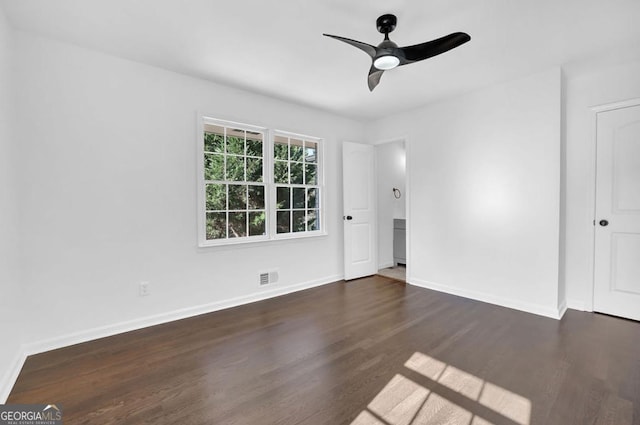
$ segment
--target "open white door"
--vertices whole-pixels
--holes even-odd
[[[343,146],[343,182],[344,214],[343,218],[344,228],[344,269],[345,279],[348,280],[375,274],[377,270],[377,248],[376,241],[377,235],[375,186],[376,182],[375,173],[375,146],[345,142]]]
[[[640,105],[597,113],[597,160],[594,285],[594,310],[640,321]]]

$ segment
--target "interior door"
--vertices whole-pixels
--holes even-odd
[[[640,320],[640,105],[597,113],[597,160],[594,277],[594,311]]]
[[[343,222],[344,226],[344,269],[345,279],[348,280],[370,275],[377,273],[377,260],[376,255],[377,249],[376,240],[377,236],[375,186],[375,146],[345,142],[343,146],[343,186],[344,208]]]

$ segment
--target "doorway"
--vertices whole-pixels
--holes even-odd
[[[375,170],[376,154],[375,147],[371,145],[347,142],[343,142],[343,201],[344,205],[343,218],[344,242],[344,280],[350,280],[372,275],[376,273],[378,264],[377,255],[376,181]]]
[[[596,204],[594,224],[595,228],[594,263],[594,311],[640,320],[640,239],[640,100],[631,104],[616,105],[597,112]]]
[[[376,145],[377,180],[376,184],[377,188],[378,246],[378,274],[387,277],[404,282],[406,282],[407,250],[407,198],[406,149],[404,139]]]

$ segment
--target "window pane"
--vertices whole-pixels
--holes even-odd
[[[303,188],[293,188],[293,208],[296,209],[304,209],[305,207],[305,189]]]
[[[307,230],[310,231],[319,230],[319,217],[318,210],[308,210],[307,213]]]
[[[205,231],[205,239],[210,240],[256,237],[271,240],[274,227],[277,234],[301,233],[320,230],[320,162],[320,142],[304,140],[304,136],[295,136],[284,133],[273,135],[273,148],[269,148],[271,141],[265,139],[267,132],[253,131],[253,127],[237,128],[233,124],[225,123],[212,124],[215,120],[205,118],[202,143],[204,150],[204,168],[201,182],[204,186],[205,203],[204,208],[205,223],[201,223],[200,232]],[[275,185],[275,193],[271,190],[271,185]],[[272,181],[264,180],[267,174]],[[270,223],[275,218],[275,224]]]
[[[308,189],[307,190],[307,207],[310,208],[316,208],[318,207],[317,196],[317,189],[315,188],[310,188]]]
[[[224,152],[224,141],[223,128],[219,127],[220,129],[220,134],[208,133],[204,133],[204,150],[209,152],[222,153]]]
[[[258,235],[262,235],[266,234],[266,222],[265,218],[266,216],[264,211],[258,212],[249,212],[249,235],[252,236]]]
[[[265,193],[264,186],[250,185],[248,188],[248,209],[265,209]]]
[[[247,212],[239,212],[237,213],[229,213],[229,217],[228,232],[229,238],[242,237],[247,236],[247,222],[246,224],[247,216]]]
[[[305,164],[306,171],[305,174],[305,184],[312,185],[318,184],[317,183],[317,165],[315,164]]]
[[[289,209],[290,207],[290,188],[286,187],[278,187],[276,188],[277,196],[277,209]]]
[[[204,176],[205,180],[224,180],[224,156],[215,154],[205,154],[204,161]]]
[[[222,212],[217,212],[215,213],[206,213],[206,239],[222,239],[226,238],[226,213]]]
[[[291,139],[290,142],[290,160],[293,161],[297,161],[302,162],[303,160],[303,141],[301,140],[295,139]]]
[[[244,157],[230,156],[226,156],[226,180],[233,181],[245,181],[244,172]]]
[[[290,170],[291,176],[291,183],[294,184],[303,184],[303,165],[302,163],[298,163],[292,162],[291,164],[290,162],[291,172]]]
[[[288,160],[288,141],[285,137],[276,136],[274,142],[274,158],[277,160]]]
[[[305,161],[309,163],[313,163],[317,162],[317,143],[315,142],[305,141]]]
[[[293,232],[298,232],[305,231],[305,211],[293,211]]]
[[[247,186],[243,185],[229,185],[229,210],[243,210],[247,209]]]
[[[289,179],[288,164],[287,162],[280,161],[276,161],[274,165],[274,179],[275,183],[285,183],[285,184],[289,183]]]
[[[206,187],[206,210],[226,210],[226,185],[222,184],[207,184]]]
[[[247,155],[251,156],[262,157],[263,153],[262,134],[254,135],[248,136],[249,137],[246,142],[247,144]]]
[[[251,158],[246,158],[247,166],[247,173],[246,180],[252,182],[263,182],[263,162],[261,158]]]
[[[277,211],[277,233],[289,233],[290,231],[290,211]]]
[[[230,132],[228,129],[227,134],[227,154],[232,154],[243,155],[245,154],[244,145],[244,136],[243,132]],[[238,136],[234,135],[230,135],[230,133],[234,134],[238,134]]]

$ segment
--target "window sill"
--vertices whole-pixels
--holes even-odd
[[[322,238],[328,236],[328,232],[306,232],[303,234],[283,234],[277,235],[271,238],[257,238],[248,240],[246,239],[229,239],[222,241],[211,241],[199,242],[198,248],[216,248],[236,246],[249,246],[270,245],[274,243],[298,240],[304,240],[318,238]]]

